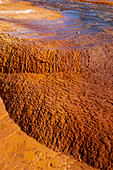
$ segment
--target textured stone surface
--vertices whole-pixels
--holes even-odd
[[[43,40],[15,38],[7,33],[0,34],[0,95],[3,100],[9,115],[3,109],[3,105],[1,104],[2,109],[0,109],[0,140],[1,159],[0,168],[9,169],[59,169],[68,169],[72,170],[79,169],[94,169],[87,165],[77,161],[77,159],[95,167],[102,169],[112,169],[112,162],[113,154],[112,156],[113,116],[113,48],[113,34],[110,30],[105,33],[101,33],[96,35],[83,37],[81,35],[79,39],[69,41],[65,40],[59,41],[47,41]],[[18,28],[24,25],[19,25],[11,19],[11,15],[3,15],[0,22],[0,31],[13,32]],[[48,10],[45,10],[45,16],[49,19],[54,16],[52,11],[48,17]],[[36,17],[36,13],[32,15],[25,15],[24,18]],[[4,5],[0,7],[9,9],[10,6]],[[22,18],[22,15],[15,15],[16,18]],[[38,15],[39,19],[43,19],[42,15]],[[11,7],[15,10],[16,3]],[[56,12],[56,18],[61,16]],[[14,124],[13,119],[20,127]],[[28,136],[34,137],[37,141],[36,141]],[[23,133],[20,129],[21,128],[26,133]],[[56,150],[57,152],[50,150],[52,149]],[[64,155],[65,152],[68,156]]]
[[[33,73],[44,73],[63,72],[75,72],[75,73],[79,71],[80,63],[80,58],[77,51],[65,50],[51,50],[39,45],[39,44],[34,41],[27,40],[27,41],[23,39],[18,39],[11,37],[13,36],[8,36],[8,39],[7,36],[9,34],[6,34],[4,38],[4,35],[1,35],[0,44],[0,72],[5,73],[18,73],[22,72]]]
[[[7,75],[2,79],[1,77],[1,91],[0,89],[1,96],[4,101],[7,110],[10,116],[21,128],[25,132],[30,136],[34,137],[38,141],[43,144],[57,151],[63,152],[69,155],[73,155],[77,160],[82,160],[91,165],[102,169],[111,168],[112,166],[112,145],[113,126],[112,128],[113,119],[112,115],[113,111],[112,84],[111,84],[113,80],[106,77],[102,77],[102,75],[93,77],[88,78],[88,81],[84,80],[80,75],[69,78],[62,77],[60,79],[61,75],[57,75],[32,74],[11,74]]]
[[[112,143],[113,127],[112,129],[113,119],[112,115],[113,111],[113,97],[112,99],[113,85],[112,69],[113,63],[112,56],[113,46],[109,44],[105,45],[92,47],[87,50],[50,50],[29,39],[28,40],[15,38],[6,34],[1,34],[0,49],[0,72],[1,70],[0,81],[1,85],[0,89],[0,93],[10,117],[19,125],[24,132],[33,137],[38,141],[55,150],[61,152],[74,156],[76,159],[85,161],[88,164],[103,169],[107,169],[112,167]],[[10,129],[5,134],[3,129],[3,137],[13,131],[12,128],[3,121],[3,125]],[[47,159],[44,164],[43,159],[39,164],[39,166],[45,166],[49,163]],[[53,161],[51,165],[55,166]]]
[[[5,109],[5,107],[1,98],[0,99],[0,169],[8,170],[13,169],[26,169],[30,170],[35,169],[35,170],[39,169],[48,170],[48,169],[53,170],[53,169],[60,170],[67,170],[65,169],[74,170],[81,170],[85,169],[92,170],[95,168],[90,167],[84,163],[75,160],[73,157],[58,153],[50,149],[39,143],[35,140],[31,138],[24,133],[20,129],[13,121],[9,116]]]
[[[108,74],[113,75],[113,44],[111,39],[111,43],[106,42],[105,44],[99,44],[89,48],[85,49],[58,49],[57,50],[56,43],[52,45],[56,46],[56,49],[51,49],[51,46],[52,42],[47,43],[46,45],[43,41],[41,45],[34,40],[27,39],[15,38],[6,34],[0,34],[0,72],[3,73],[39,73],[37,74],[43,73],[43,74],[47,73],[64,72],[67,74],[74,73],[74,74],[82,71],[89,72]],[[86,37],[85,41],[89,41],[88,37],[87,39]],[[111,37],[107,37],[102,36],[106,39]],[[60,45],[62,43],[60,42],[56,42]],[[66,45],[68,46],[69,41]],[[99,39],[99,41],[101,37],[100,35]],[[64,47],[65,45],[66,41],[65,43],[64,41]]]

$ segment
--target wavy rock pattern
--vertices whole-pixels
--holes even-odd
[[[113,98],[112,94],[113,90],[112,82],[113,84],[112,69],[112,45],[106,46],[104,52],[100,50],[95,57],[96,48],[89,51],[86,50],[81,52],[68,50],[68,51],[49,50],[35,45],[29,41],[25,43],[24,40],[20,43],[13,43],[3,38],[0,44],[0,60],[1,64],[0,71],[1,71],[0,78],[0,93],[10,117],[19,125],[24,132],[33,137],[38,141],[55,150],[60,151],[73,156],[77,159],[85,161],[88,164],[101,169],[112,169],[112,162],[113,154],[112,150],[113,142],[112,144],[113,128],[112,126],[113,122]],[[100,56],[105,59],[105,63],[101,68],[101,63],[97,62]],[[81,71],[85,72],[85,76],[80,73]],[[106,59],[110,58],[110,62]]]
[[[45,46],[41,46],[33,41],[27,41],[23,39],[18,39],[11,37],[10,37],[6,33],[5,37],[4,35],[0,35],[0,72],[3,73],[36,73],[41,74],[61,72],[68,74],[72,73],[73,74],[80,72],[85,72],[86,74],[89,72],[101,73],[113,75],[113,44],[108,44],[98,45],[88,49],[84,50],[72,50],[70,49],[66,50],[50,49],[45,48]],[[7,40],[7,36],[9,37],[8,39]]]
[[[63,72],[75,72],[75,73],[79,71],[80,62],[80,58],[77,51],[65,50],[50,50],[43,47],[41,47],[35,43],[28,41],[28,43],[27,43],[23,41],[14,43],[4,40],[4,37],[1,36],[0,51],[0,72],[3,73],[26,73],[24,72],[31,73],[44,73]]]
[[[93,166],[98,167],[102,169],[111,168],[112,154],[112,137],[113,129],[112,125],[113,121],[112,116],[113,111],[112,98],[109,90],[105,93],[101,94],[103,89],[95,85],[95,90],[91,88],[89,83],[84,84],[81,79],[80,82],[75,79],[71,83],[67,80],[57,79],[51,76],[47,77],[43,75],[29,74],[12,74],[5,77],[2,81],[1,91],[1,96],[4,101],[7,110],[10,116],[21,128],[25,132],[47,146],[57,151],[61,151],[67,154],[71,154],[76,158],[84,161]]]
[[[29,136],[22,131],[17,124],[15,124],[13,120],[9,117],[9,115],[6,111],[2,101],[0,97],[0,152],[1,150],[0,159],[0,169],[26,169],[26,168],[30,170],[36,169],[51,170],[67,170],[65,169],[72,170],[82,170],[86,169],[91,170],[97,170],[90,166],[89,166],[85,163],[75,160],[74,157],[62,154],[63,153],[56,152],[49,148],[41,144],[34,139]]]

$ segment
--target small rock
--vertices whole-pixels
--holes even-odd
[[[80,34],[80,31],[77,31],[77,34]]]

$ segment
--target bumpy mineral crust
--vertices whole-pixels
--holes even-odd
[[[111,170],[113,167],[113,30],[105,30],[97,34],[93,34],[85,36],[81,35],[77,38],[69,40],[67,39],[60,40],[32,39],[28,38],[12,37],[14,31],[17,35],[21,30],[29,28],[29,25],[27,21],[34,19],[40,21],[43,19],[50,20],[56,20],[64,17],[58,12],[40,8],[32,5],[28,2],[23,2],[13,3],[9,2],[9,4],[1,3],[0,6],[0,32],[0,60],[0,97],[2,98],[9,115],[20,127],[25,133],[34,138],[41,143],[58,152],[64,153],[71,156],[92,166],[104,170]],[[106,0],[79,0],[77,1],[87,2],[107,4],[112,5],[113,3],[111,0],[106,1]],[[44,31],[41,35],[45,35]],[[40,25],[39,28],[41,30]]]
[[[1,61],[0,70],[1,71],[0,78],[0,93],[10,117],[20,126],[23,131],[34,138],[41,143],[57,151],[60,151],[73,156],[78,160],[82,160],[88,164],[101,169],[112,169],[112,162],[113,154],[112,150],[113,122],[113,115],[112,117],[113,109],[113,85],[112,68],[113,62],[112,58],[113,46],[110,44],[95,47],[85,50],[54,50],[47,49],[43,46],[40,46],[33,41],[22,39],[17,39],[9,36],[8,39],[3,35],[1,35],[0,50],[0,63]],[[97,53],[97,48],[99,49]]]
[[[91,165],[103,169],[112,168],[112,137],[113,129],[112,125],[113,121],[112,116],[113,111],[112,100],[112,95],[111,90],[105,89],[105,85],[99,86],[95,83],[94,84],[86,82],[79,77],[71,78],[71,81],[52,76],[32,74],[11,74],[5,75],[1,82],[1,86],[0,90],[1,96],[5,104],[7,110],[10,116],[21,128],[25,132],[29,135],[35,138],[36,140],[57,151],[60,151],[71,155],[80,160],[82,160]]]

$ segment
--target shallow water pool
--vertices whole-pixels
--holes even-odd
[[[24,37],[39,38],[39,39],[60,40],[64,39],[68,40],[77,38],[77,37],[91,34],[95,34],[101,32],[105,32],[108,30],[112,30],[113,28],[113,6],[100,4],[84,3],[71,1],[69,0],[61,0],[63,1],[57,0],[50,0],[44,1],[46,0],[42,0],[40,1],[37,0],[33,1],[29,1],[31,2],[33,6],[39,6],[53,10],[56,10],[60,12],[63,16],[63,17],[57,20],[46,20],[44,19],[40,21],[38,20],[24,20],[21,22],[27,22],[27,29],[22,29],[18,34],[16,33],[12,33],[19,36]]]

